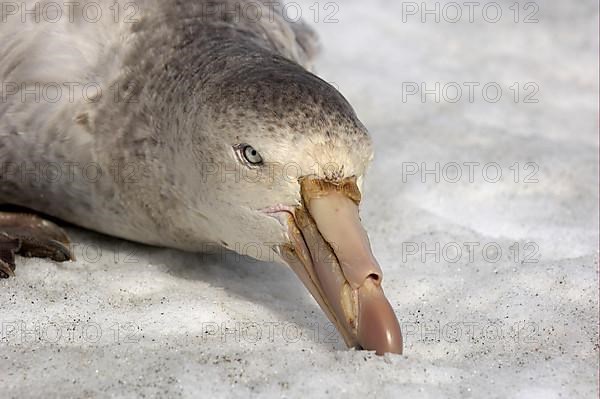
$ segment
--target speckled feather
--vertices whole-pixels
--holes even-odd
[[[286,233],[276,221],[266,219],[255,210],[278,204],[296,204],[300,200],[297,182],[282,177],[287,164],[292,163],[305,174],[310,173],[336,179],[354,175],[361,179],[373,154],[367,132],[342,94],[309,71],[319,46],[315,34],[303,23],[289,23],[277,12],[270,17],[266,8],[259,22],[241,13],[237,21],[230,12],[207,13],[206,1],[138,0],[134,24],[122,17],[117,23],[107,11],[100,22],[90,23],[80,19],[81,11],[75,7],[73,23],[64,16],[59,23],[22,23],[16,15],[0,26],[0,75],[5,83],[95,82],[103,89],[102,95],[90,102],[80,97],[71,102],[65,95],[56,103],[21,101],[18,94],[2,93],[8,99],[0,104],[0,159],[3,169],[0,202],[29,207],[87,228],[144,243],[196,250],[205,242],[283,241]],[[231,146],[249,142],[264,156],[265,164],[257,182],[238,178],[223,178],[227,171],[248,172],[237,160]],[[50,163],[63,168],[62,179],[30,179],[6,169],[25,162],[47,168]],[[103,174],[95,180],[76,172],[67,178],[64,166],[88,167]],[[236,5],[233,0],[215,2],[230,10]],[[99,2],[108,11],[113,0]]]

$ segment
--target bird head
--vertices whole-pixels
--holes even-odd
[[[197,201],[203,205],[212,241],[240,253],[265,261],[273,261],[289,266],[297,275],[341,334],[348,346],[379,352],[402,353],[402,340],[399,323],[382,289],[383,274],[373,254],[359,215],[363,178],[373,155],[372,142],[366,129],[344,97],[331,85],[291,61],[270,54],[250,59],[243,52],[237,55],[230,52],[223,66],[216,59],[207,75],[210,79],[199,84],[190,111],[194,112],[194,129],[203,130],[181,152],[190,151],[202,175],[189,182],[188,187],[203,186],[204,190],[198,190]]]
[[[90,208],[102,210],[91,223],[91,216],[74,221],[102,231],[148,243],[195,250],[200,241],[205,240],[264,261],[273,261],[289,266],[297,275],[341,334],[348,346],[381,352],[402,352],[402,340],[398,321],[382,290],[383,274],[371,250],[369,240],[359,216],[363,178],[373,155],[372,143],[367,131],[346,99],[332,86],[276,51],[273,41],[265,40],[263,26],[255,25],[253,33],[224,20],[211,23],[178,12],[188,5],[198,12],[200,2],[168,2],[159,23],[143,22],[134,26],[135,34],[120,79],[129,87],[140,76],[144,77],[134,101],[117,101],[106,96],[97,104],[89,105],[90,113],[77,118],[78,126],[95,132],[95,155],[108,164],[120,166],[122,161],[140,161],[145,173],[132,181],[105,175],[90,193]],[[83,141],[92,135],[81,134],[75,139]],[[75,216],[64,213],[65,220],[74,220]]]

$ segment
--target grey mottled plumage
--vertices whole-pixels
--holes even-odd
[[[145,243],[195,250],[202,242],[278,241],[284,234],[280,227],[253,211],[275,204],[297,204],[300,197],[291,180],[278,177],[287,162],[297,164],[304,171],[361,176],[371,155],[369,139],[349,104],[336,90],[307,70],[318,47],[315,34],[302,22],[292,23],[265,7],[260,22],[245,12],[231,13],[238,1],[219,1],[223,8],[208,8],[206,1],[138,0],[133,20],[126,20],[124,10],[117,21],[109,10],[113,0],[101,2],[104,13],[102,21],[94,23],[83,20],[80,7],[73,9],[74,23],[63,16],[57,24],[22,22],[17,14],[0,26],[0,79],[18,84],[53,83],[63,86],[63,97],[56,103],[32,101],[31,94],[22,102],[19,94],[6,90],[0,108],[0,160],[4,171],[0,188],[0,201],[25,206],[91,229]],[[263,172],[259,185],[222,173],[227,170],[247,173],[233,155],[232,144],[251,143],[264,157],[276,179]],[[92,83],[103,91],[92,103],[75,89],[74,101],[70,102],[63,82]],[[227,227],[243,223],[270,226],[258,231],[245,232]],[[44,174],[59,166],[62,176],[55,181]],[[337,171],[318,171],[320,164],[336,164]]]

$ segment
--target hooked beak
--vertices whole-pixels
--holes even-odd
[[[301,179],[302,205],[294,209],[294,214],[287,213],[290,243],[279,247],[280,253],[311,293],[330,320],[337,328],[348,346],[375,351],[380,355],[388,352],[402,354],[403,345],[399,323],[381,287],[382,272],[371,251],[367,234],[360,222],[358,207],[361,197],[355,177],[336,184],[317,179],[305,178]]]

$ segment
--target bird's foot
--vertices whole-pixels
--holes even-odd
[[[66,233],[57,225],[36,215],[19,213],[0,212],[0,278],[6,278],[14,276],[16,254],[26,257],[48,258],[58,262],[74,260],[74,256],[69,247],[70,242]]]

